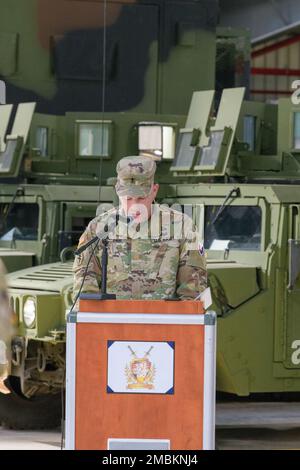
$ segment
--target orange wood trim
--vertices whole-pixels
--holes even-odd
[[[142,313],[186,314],[199,314],[204,313],[203,302],[190,300],[184,301],[151,300],[95,300],[80,300],[79,308],[80,312],[111,313]]]

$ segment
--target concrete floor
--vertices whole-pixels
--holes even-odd
[[[218,429],[217,434],[216,445],[219,450],[300,450],[300,428],[295,429],[257,428],[248,429],[244,428],[235,429],[231,428],[232,429]]]
[[[0,427],[0,450],[59,450],[60,446],[61,438],[59,430],[49,431],[16,431],[4,429]]]
[[[300,403],[268,402],[227,402],[225,403],[218,403],[216,421],[217,425],[216,436],[216,444],[218,449],[225,450],[300,450]]]
[[[254,450],[258,449],[271,450],[300,449],[300,403],[254,403],[226,402],[217,404],[217,421],[216,440],[217,448],[221,450]],[[61,438],[60,430],[48,431],[14,431],[0,428],[0,449],[15,450],[59,450]]]
[[[218,427],[233,427],[237,428],[248,427],[277,427],[279,426],[287,428],[296,427],[300,427],[300,402],[237,402],[231,401],[229,402],[221,402],[217,403],[216,423]]]

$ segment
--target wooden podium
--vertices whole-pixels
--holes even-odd
[[[69,315],[67,325],[66,449],[121,450],[197,450],[214,448],[215,416],[215,346],[216,321],[214,312],[203,313],[202,303],[197,301],[163,301],[81,300],[79,310]]]

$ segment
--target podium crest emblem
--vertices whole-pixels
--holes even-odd
[[[151,390],[154,389],[155,369],[155,365],[151,361],[149,357],[153,347],[152,345],[149,350],[145,352],[144,357],[138,357],[134,350],[129,345],[128,348],[131,352],[132,358],[125,368],[125,373],[127,381],[127,389],[147,389]]]

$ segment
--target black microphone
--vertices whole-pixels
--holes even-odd
[[[109,233],[117,226],[118,226],[119,222],[129,224],[135,220],[132,216],[122,216],[121,214],[117,213],[115,219],[115,221],[110,224],[107,223],[104,227],[103,232],[100,233],[102,234],[97,235],[88,242],[87,243],[83,245],[75,251],[74,252],[75,256],[78,256],[90,246],[98,240],[102,240],[107,238]]]

